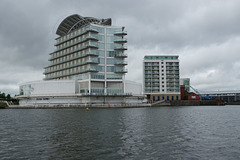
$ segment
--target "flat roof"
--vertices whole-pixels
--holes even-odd
[[[144,56],[144,60],[166,60],[164,59],[168,60],[167,59],[173,60],[177,60],[179,56],[177,55],[146,55],[148,56]]]

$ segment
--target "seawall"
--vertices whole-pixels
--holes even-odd
[[[118,104],[102,105],[104,104],[85,105],[76,105],[72,106],[62,105],[50,106],[46,105],[40,106],[21,106],[13,105],[8,107],[7,109],[84,109],[88,107],[89,108],[137,108],[148,107],[152,107],[175,106],[208,106],[212,105],[217,106],[224,105],[226,104],[222,101],[210,100],[191,100],[193,101],[185,100],[181,100],[177,101],[164,101],[160,103],[151,105],[152,104]]]
[[[216,105],[214,106],[219,105],[224,105],[226,104],[222,101],[212,100],[182,100],[178,101],[170,101],[170,105],[173,106],[203,106]]]

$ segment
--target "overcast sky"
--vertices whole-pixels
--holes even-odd
[[[55,33],[58,26],[64,18],[75,13],[85,17],[108,18],[112,18],[113,25],[120,26],[125,26],[128,33],[127,37],[128,41],[128,62],[126,79],[136,81],[142,83],[142,63],[144,55],[166,55],[170,54],[179,55],[181,79],[187,77],[191,79],[191,85],[200,91],[221,90],[240,90],[240,0],[234,0],[143,0],[40,0],[36,1],[30,0],[0,0],[0,91],[14,95],[18,93],[19,84],[28,81],[42,80],[44,78],[43,73],[44,69],[48,64],[49,53],[53,52],[54,48],[54,40],[57,36]]]

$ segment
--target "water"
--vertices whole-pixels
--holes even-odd
[[[240,106],[193,106],[189,107],[171,107],[153,108],[97,109],[91,109],[87,111],[83,109],[24,109],[0,110],[0,159],[101,159],[108,160],[127,159],[162,159],[166,160],[173,159],[214,159],[212,160],[240,159]]]

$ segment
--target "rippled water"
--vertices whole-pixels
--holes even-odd
[[[113,160],[120,159],[217,159],[231,159],[235,160],[240,158],[240,106],[193,106],[189,107],[171,107],[153,108],[97,109],[91,109],[87,111],[83,109],[18,109],[0,110],[0,159],[105,159]]]

